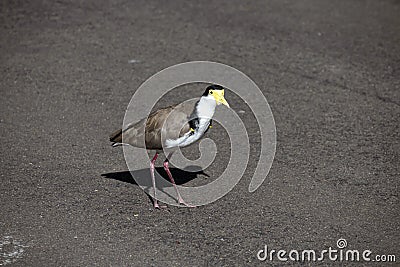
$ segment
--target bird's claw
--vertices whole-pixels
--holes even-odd
[[[181,205],[191,208],[195,208],[197,206],[189,204],[184,201],[183,199],[179,199],[178,203]]]
[[[159,205],[158,202],[155,201],[154,204],[154,208],[157,209],[161,209],[159,210],[163,209],[167,209],[169,207],[166,205]]]

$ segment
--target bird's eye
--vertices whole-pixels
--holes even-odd
[[[209,94],[213,94],[213,91],[210,91]]]

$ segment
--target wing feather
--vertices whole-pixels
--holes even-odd
[[[160,109],[150,114],[147,119],[143,119],[135,123],[131,123],[123,130],[117,130],[110,135],[110,141],[117,143],[125,143],[133,146],[156,150],[161,150],[167,139],[176,139],[183,136],[185,134],[190,131],[189,119],[194,109],[198,98],[179,104]]]

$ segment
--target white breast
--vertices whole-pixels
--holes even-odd
[[[179,138],[174,140],[170,139],[166,140],[165,144],[166,148],[180,147],[184,147],[189,145],[199,140],[204,134],[208,128],[210,123],[210,119],[199,119],[199,126],[197,130],[193,133],[190,131],[183,136]]]

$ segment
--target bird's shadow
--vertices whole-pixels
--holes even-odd
[[[150,189],[153,188],[152,181],[149,168],[141,169],[140,170],[115,172],[101,174],[101,176],[108,179],[112,179],[131,184],[137,185],[143,188],[145,192],[148,196],[151,201],[152,199],[149,193]],[[197,166],[192,166],[188,168],[192,171],[188,171],[176,168],[170,168],[170,171],[177,185],[182,185],[196,178],[200,175],[209,176]],[[173,198],[173,196],[165,191],[164,189],[171,186],[169,178],[166,172],[163,167],[156,167],[155,170],[163,179],[158,179],[156,183],[158,189]]]
[[[133,171],[129,171],[113,172],[101,174],[104,178],[112,179],[136,185],[138,185],[138,179],[141,186],[142,185],[146,185],[151,186],[151,179],[150,172],[149,168],[142,169]],[[188,171],[177,168],[169,168],[172,175],[177,185],[182,185],[198,177],[198,175],[203,175],[209,177],[205,172],[201,170],[195,171]],[[169,182],[169,178],[166,172],[163,167],[156,167],[155,171],[159,173],[162,178]],[[144,180],[140,178],[148,178],[149,183],[145,182],[143,183],[139,180]],[[136,179],[132,178],[136,176]]]

